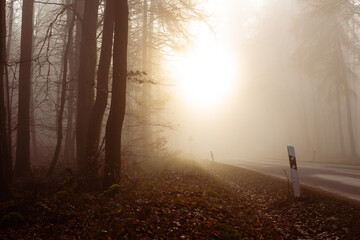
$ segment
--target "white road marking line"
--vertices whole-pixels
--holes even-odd
[[[320,174],[316,174],[311,176],[327,180],[336,181],[346,185],[350,185],[358,187],[360,187],[360,180],[356,178],[347,177],[343,176],[334,175]]]

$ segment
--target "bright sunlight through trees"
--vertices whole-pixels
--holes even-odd
[[[197,38],[198,40],[194,47],[190,49],[184,54],[178,57],[177,61],[173,62],[172,71],[178,87],[178,91],[181,96],[192,105],[204,108],[217,106],[227,99],[227,97],[231,95],[231,90],[233,89],[235,80],[235,69],[234,62],[230,55],[222,48],[218,44],[214,38],[212,39],[207,36],[207,32]]]

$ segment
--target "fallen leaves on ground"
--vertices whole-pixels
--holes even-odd
[[[30,192],[19,196],[14,200],[0,204],[0,215],[2,219],[10,215],[23,217],[22,221],[0,225],[0,239],[7,239],[203,239],[355,239],[359,234],[360,224],[358,219],[360,211],[358,204],[348,202],[306,190],[303,198],[296,200],[290,196],[286,182],[268,177],[246,170],[216,163],[209,163],[203,166],[191,161],[174,160],[152,164],[153,171],[145,172],[136,179],[126,180],[104,192],[92,193],[79,192],[70,186],[53,188],[34,194]]]

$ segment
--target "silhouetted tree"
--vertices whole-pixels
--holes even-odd
[[[12,152],[12,117],[10,93],[10,85],[9,68],[11,67],[6,66],[5,69],[5,75],[6,79],[5,83],[6,89],[5,93],[6,91],[7,122],[9,149],[9,154],[11,159],[13,159]],[[10,6],[8,8],[9,16],[7,22],[5,21],[8,26],[6,49],[6,62],[8,62],[10,54],[10,50],[12,45],[13,28],[14,18],[14,1],[11,1],[8,6]]]
[[[76,91],[78,86],[79,66],[80,48],[81,44],[82,32],[82,21],[84,13],[84,0],[74,0],[73,3],[74,6],[72,10],[76,12],[74,13],[69,10],[69,14],[75,14],[76,24],[76,34],[73,45],[70,50],[69,59],[70,81],[69,85],[67,111],[67,124],[65,141],[64,152],[64,159],[67,164],[71,166],[74,162],[75,152],[75,133],[74,129],[76,110]]]
[[[113,75],[112,88],[110,112],[106,127],[105,146],[105,162],[103,186],[105,188],[113,184],[120,179],[121,167],[121,135],[123,122],[125,114],[126,98],[127,61],[128,30],[128,0],[116,0],[114,3],[115,29],[114,39],[113,60]]]
[[[144,0],[143,5],[143,22],[142,26],[143,30],[142,37],[142,70],[147,76],[151,78],[151,71],[152,49],[152,33],[153,35],[154,2],[150,0],[151,7],[149,12],[149,6],[148,0]],[[143,144],[144,153],[147,158],[150,156],[152,151],[151,146],[152,141],[151,114],[152,105],[151,102],[152,101],[151,94],[151,82],[144,82],[142,88],[142,102],[143,106],[142,111],[142,118],[144,122],[142,126],[142,134]],[[150,15],[150,20],[149,17],[149,13]]]
[[[74,22],[75,20],[73,13],[72,16],[67,16],[73,18],[69,21],[67,21],[67,39],[64,43],[65,45],[65,49],[63,59],[63,71],[62,75],[61,88],[60,105],[58,114],[57,119],[57,141],[54,154],[53,159],[50,166],[48,174],[51,177],[52,174],[59,157],[61,147],[62,143],[63,133],[63,118],[65,107],[67,87],[68,67],[69,54],[71,50],[72,44]],[[67,6],[68,9],[71,6]]]
[[[97,74],[96,99],[90,116],[87,143],[87,159],[90,175],[90,177],[95,177],[97,173],[98,169],[98,164],[97,159],[99,144],[102,122],[108,98],[108,86],[109,72],[112,54],[113,39],[114,23],[114,11],[113,7],[114,5],[113,0],[107,0],[105,7],[101,52]]]
[[[0,196],[1,194],[0,201],[10,199],[11,195],[8,184],[12,182],[12,172],[10,150],[9,146],[10,142],[9,141],[8,134],[10,134],[7,130],[7,124],[6,126],[7,118],[7,113],[5,103],[5,98],[4,75],[6,56],[6,18],[5,1],[1,1],[0,4],[0,175]]]
[[[21,54],[20,58],[19,81],[18,121],[17,139],[16,156],[16,160],[14,172],[15,177],[27,177],[31,175],[30,158],[30,90],[31,78],[32,56],[33,27],[33,20],[34,0],[23,1],[22,22],[21,31]]]
[[[77,115],[76,134],[76,139],[78,170],[81,174],[87,174],[88,168],[88,163],[86,160],[86,151],[88,124],[94,100],[94,93],[95,73],[97,58],[97,41],[96,36],[99,0],[85,1],[84,12],[84,17],[82,23],[82,36],[80,54],[79,76],[78,89]]]

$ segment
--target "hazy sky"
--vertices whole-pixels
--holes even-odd
[[[241,87],[244,82],[243,71],[236,47],[242,37],[247,34],[243,31],[251,15],[261,6],[262,0],[250,1],[228,0],[223,1],[215,0],[209,0],[205,8],[211,17],[209,19],[212,29],[203,23],[196,23],[191,26],[193,30],[195,40],[192,46],[183,53],[177,55],[175,60],[169,64],[170,71],[177,86],[174,91],[175,98],[174,113],[180,125],[179,129],[170,140],[178,149],[202,157],[209,157],[209,151],[214,151],[215,155],[220,154],[226,157],[237,156],[238,145],[237,137],[242,129],[236,122],[239,115],[237,101],[241,92]]]

